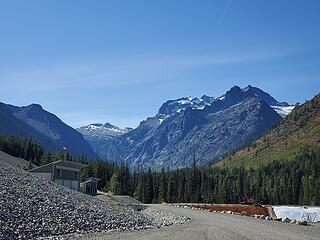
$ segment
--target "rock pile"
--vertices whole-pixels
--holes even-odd
[[[101,231],[148,228],[153,225],[152,221],[142,214],[128,207],[121,206],[111,200],[108,202],[100,200],[66,188],[32,175],[22,170],[16,168],[5,163],[0,163],[0,239],[33,239],[41,237],[71,234],[77,233],[77,234]]]
[[[173,225],[178,224],[182,224],[187,222],[191,220],[190,218],[185,217],[181,216],[177,216],[170,213],[157,210],[158,209],[147,207],[149,208],[147,208],[143,210],[143,214],[152,220],[154,226],[159,228],[165,226]]]

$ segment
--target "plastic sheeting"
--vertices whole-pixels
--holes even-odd
[[[320,207],[303,207],[283,206],[273,206],[273,209],[275,213],[278,218],[288,218],[292,220],[304,220],[308,222],[320,222]]]

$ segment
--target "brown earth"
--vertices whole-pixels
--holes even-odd
[[[220,211],[218,212],[225,211],[229,211],[240,214],[246,212],[248,216],[249,215],[261,215],[274,217],[270,215],[270,211],[268,210],[270,206],[251,205],[231,204],[220,204],[222,205],[217,204],[207,205],[209,204],[198,205],[192,205],[192,207],[196,208],[205,209],[211,211]]]

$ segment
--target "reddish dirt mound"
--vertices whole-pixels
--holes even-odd
[[[240,213],[245,212],[249,215],[253,215],[257,214],[258,215],[262,215],[269,216],[269,214],[268,207],[266,206],[245,205],[230,204],[223,204],[221,205],[215,204],[211,205],[192,205],[192,207],[209,210],[210,211],[230,211],[236,213]]]

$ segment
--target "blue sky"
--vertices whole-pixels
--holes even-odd
[[[318,93],[320,88],[320,0],[279,0],[275,1],[237,0],[204,0],[198,1],[178,0],[144,1],[118,0],[84,1],[76,0],[0,1],[0,101],[17,105],[27,105],[31,103],[39,103],[47,110],[54,113],[71,126],[76,127],[94,122],[110,122],[117,125],[135,127],[142,120],[155,114],[162,103],[169,99],[185,96],[219,96],[234,85],[245,86],[249,84],[260,87],[281,101],[287,101],[291,103],[302,102]]]

